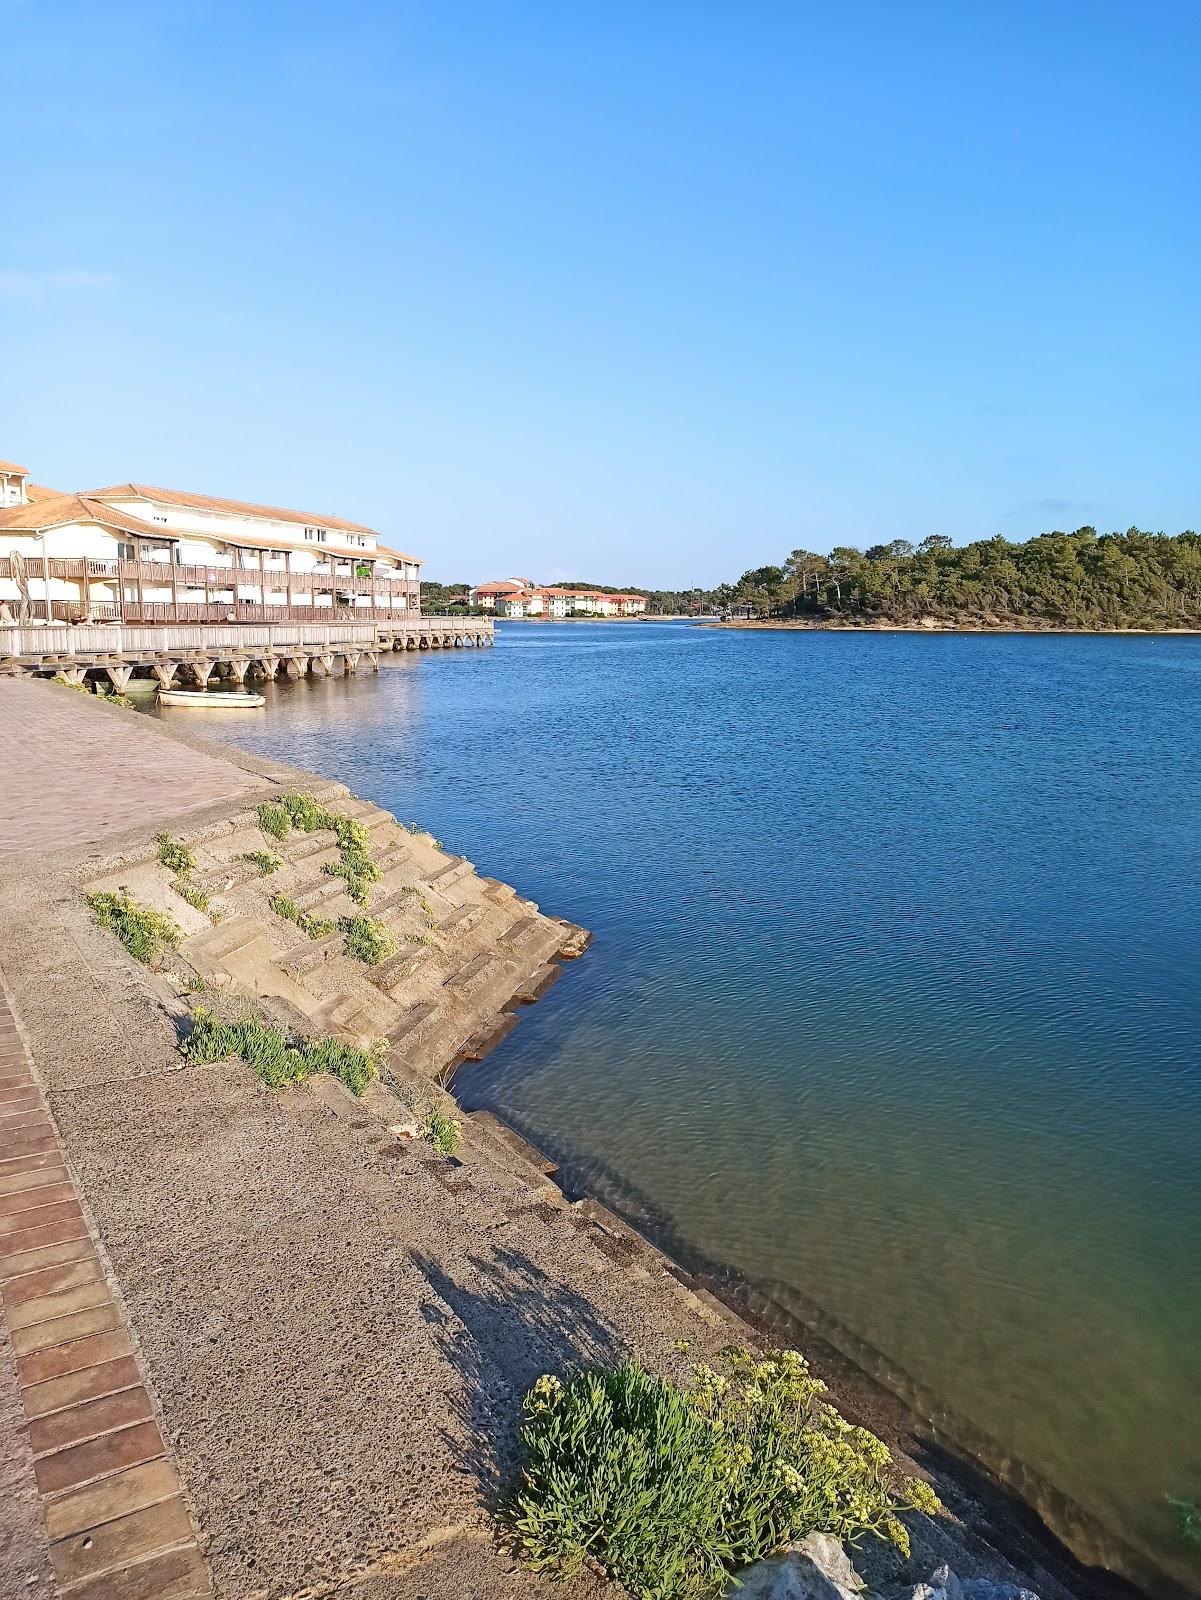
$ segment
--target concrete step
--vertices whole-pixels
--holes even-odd
[[[437,925],[438,934],[457,941],[480,925],[490,914],[490,907],[482,902],[455,907]]]
[[[480,882],[484,885],[483,892],[484,897],[494,903],[503,905],[516,899],[516,891],[512,886],[491,878],[482,878]]]
[[[321,967],[334,956],[341,954],[344,948],[344,936],[340,931],[321,940],[307,940],[288,949],[280,958],[280,965],[291,976],[300,977]]]
[[[563,968],[556,963],[546,963],[535,970],[515,993],[513,999],[522,1004],[532,1004],[542,997],[558,978],[562,976]]]
[[[458,998],[468,998],[482,988],[501,970],[502,964],[500,959],[493,951],[484,951],[473,957],[465,963],[444,982],[443,989],[452,990]]]
[[[422,1002],[412,1006],[403,1018],[390,1032],[388,1036],[391,1042],[404,1052],[418,1044],[443,1020],[442,1008],[430,1002]]]
[[[465,878],[474,874],[474,865],[464,857],[453,858],[449,863],[432,874],[426,880],[431,888],[442,891]]]
[[[546,937],[546,923],[534,916],[522,916],[510,925],[497,939],[497,947],[503,954],[514,957],[520,956],[531,946],[540,942]]]
[[[489,1019],[459,1050],[457,1060],[462,1061],[480,1061],[492,1049],[516,1026],[517,1018],[510,1012],[501,1012]]]
[[[403,865],[412,861],[412,851],[405,845],[396,845],[383,853],[376,859],[376,863],[379,867],[382,875],[394,870]]]
[[[294,831],[282,841],[265,834],[266,847],[273,849],[275,853],[283,855],[287,864],[297,864],[313,856],[336,847],[329,833],[323,831],[305,834]]]
[[[299,908],[307,911],[345,892],[346,887],[344,879],[324,875],[317,880],[306,880],[304,885],[296,889],[290,897]]]
[[[240,917],[231,919],[191,936],[182,943],[181,950],[191,960],[201,957],[210,963],[218,963],[266,938],[266,928],[257,918]]]
[[[368,971],[371,981],[387,993],[391,994],[404,983],[411,979],[432,960],[436,960],[440,953],[435,946],[412,946],[407,944],[393,956]]]
[[[492,1141],[517,1155],[546,1177],[558,1172],[557,1164],[488,1111],[480,1110],[468,1115],[468,1126],[484,1131]]]

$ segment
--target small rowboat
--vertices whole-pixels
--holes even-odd
[[[264,695],[250,692],[217,692],[172,690],[160,690],[157,702],[161,705],[224,710],[257,708],[266,704]]]

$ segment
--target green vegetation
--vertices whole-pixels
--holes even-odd
[[[370,966],[377,965],[397,952],[396,940],[387,925],[379,920],[363,916],[340,919],[339,926],[345,935],[345,952]]]
[[[728,592],[724,604],[748,607],[759,615],[906,623],[927,616],[946,621],[1003,625],[1016,622],[1046,627],[1117,628],[1201,628],[1201,535],[1188,530],[1174,537],[1130,528],[1124,533],[1101,534],[1087,525],[1072,532],[1051,531],[1019,544],[998,536],[956,548],[946,536],[932,535],[915,546],[903,538],[866,549],[838,546],[827,556],[796,549],[782,565],[749,570]]]
[[[432,933],[428,931],[411,933],[405,936],[408,943],[423,946],[436,946],[436,941]]]
[[[277,802],[263,802],[257,808],[260,829],[278,839],[284,839],[293,827],[304,832],[328,830],[335,834],[341,858],[338,863],[327,863],[322,870],[328,875],[341,877],[345,880],[348,893],[356,903],[366,906],[370,887],[380,877],[380,868],[370,859],[368,848],[370,841],[368,830],[361,824],[321,807],[311,796],[298,793],[285,795]]]
[[[311,1074],[323,1072],[336,1077],[357,1097],[376,1079],[388,1052],[385,1040],[366,1050],[334,1038],[310,1040],[267,1026],[254,1014],[233,1023],[222,1022],[216,1014],[199,1006],[192,1012],[192,1029],[180,1046],[181,1053],[190,1063],[207,1064],[237,1056],[251,1066],[270,1087],[279,1088],[305,1081]]]
[[[155,842],[158,848],[158,860],[175,874],[189,873],[194,870],[196,864],[193,854],[185,844],[170,837],[166,832],[156,835]]]
[[[172,889],[191,907],[201,912],[207,912],[210,904],[209,895],[190,880],[196,864],[194,856],[186,845],[164,832],[156,835],[159,861],[173,872]]]
[[[317,918],[303,911],[287,896],[278,894],[270,896],[269,907],[279,916],[294,923],[309,938],[315,940],[328,936],[335,930],[336,924],[332,921]]]
[[[182,931],[171,917],[140,905],[130,897],[126,890],[115,892],[98,892],[87,895],[86,900],[96,922],[114,933],[129,952],[138,960],[148,965],[156,962],[166,950],[177,948],[183,937]]]
[[[198,886],[189,881],[186,876],[181,874],[172,879],[172,888],[188,905],[201,912],[208,912],[210,902],[208,894]]]
[[[940,1504],[928,1484],[899,1474],[885,1445],[867,1430],[850,1426],[822,1397],[825,1388],[795,1351],[772,1351],[762,1357],[734,1345],[722,1352],[722,1372],[702,1363],[694,1366],[691,1384],[677,1385],[631,1362],[615,1369],[585,1368],[566,1384],[544,1375],[526,1395],[522,1441],[526,1461],[521,1481],[500,1512],[518,1555],[533,1569],[568,1578],[594,1560],[636,1600],[705,1600],[722,1592],[732,1573],[814,1530],[847,1540],[872,1531],[908,1552],[908,1535],[897,1513],[910,1508],[933,1514]]]
[[[430,927],[436,925],[436,915],[432,904],[424,892],[419,887],[412,885],[405,885],[401,892],[406,895],[415,898],[421,911]]]
[[[86,678],[78,682],[73,682],[61,673],[56,673],[50,681],[85,694],[94,693],[95,697],[107,703],[121,706],[128,709],[134,707],[134,702],[130,697],[113,689],[103,687],[98,681],[93,687]]]
[[[460,1146],[462,1139],[462,1123],[460,1119],[449,1116],[435,1109],[429,1109],[424,1115],[420,1128],[420,1135],[439,1153],[448,1157],[453,1156]]]
[[[260,829],[271,836],[281,840],[287,837],[291,830],[291,819],[287,810],[280,802],[261,802],[256,809]]]
[[[265,850],[257,850],[240,854],[236,859],[248,862],[258,867],[260,874],[264,876],[274,874],[283,864],[283,858]]]

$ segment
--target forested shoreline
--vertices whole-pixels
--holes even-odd
[[[748,570],[738,580],[709,589],[657,590],[634,586],[647,596],[652,615],[721,613],[761,620],[798,620],[820,625],[919,625],[928,622],[972,626],[1105,629],[1109,628],[1201,628],[1201,535],[1189,530],[1173,536],[1139,530],[1101,534],[1090,526],[1069,532],[1052,531],[1019,543],[999,536],[956,547],[947,536],[933,535],[916,545],[901,539],[865,549],[838,545],[827,555],[797,548],[782,563]],[[424,601],[435,604],[461,587],[422,584]],[[618,592],[613,585],[589,584],[593,588]]]
[[[750,570],[739,579],[723,609],[746,608],[759,617],[914,624],[926,619],[972,625],[1107,628],[1201,627],[1201,536],[1191,531],[1172,536],[1132,528],[1123,533],[1100,534],[1086,526],[1069,533],[1053,531],[1019,543],[998,536],[956,548],[948,538],[934,535],[915,547],[904,539],[868,548],[837,547],[827,556],[796,549],[782,565]]]

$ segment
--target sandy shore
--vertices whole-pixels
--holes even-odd
[[[926,619],[910,623],[874,622],[855,623],[826,620],[779,619],[760,620],[703,621],[698,626],[715,629],[750,631],[840,631],[856,633],[875,632],[1002,634],[1030,634],[1164,636],[1201,634],[1198,628],[1127,629],[1113,628],[1074,628],[1019,622],[988,624]]]

